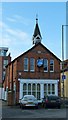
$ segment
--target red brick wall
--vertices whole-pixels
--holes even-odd
[[[31,49],[29,52],[27,52],[19,57],[10,64],[7,68],[7,73],[6,73],[8,77],[6,77],[6,82],[8,79],[8,85],[10,88],[10,81],[11,83],[13,79],[13,85],[15,81],[16,87],[16,93],[17,91],[16,97],[16,101],[18,101],[19,97],[19,83],[18,78],[31,79],[59,79],[60,77],[60,63],[59,59],[52,54],[46,49],[42,46],[40,45],[37,46],[33,48],[35,49]],[[27,57],[28,57],[29,61],[32,56],[35,60],[35,70],[34,72],[30,72],[30,61],[29,64],[29,70],[28,72],[24,72],[24,58]],[[40,69],[40,73],[39,70],[36,63],[37,63],[37,61],[39,57],[42,59],[46,58],[47,60],[48,58],[48,70],[47,74],[46,71],[45,73],[42,66]],[[50,71],[50,59],[53,59],[54,61],[54,71],[53,73],[51,72]],[[41,53],[38,53],[38,51],[41,51]],[[12,63],[13,65],[13,71],[12,69]],[[59,85],[59,91],[60,89],[60,83]],[[21,73],[21,75],[18,74]],[[13,72],[13,75],[12,73]],[[60,95],[60,92],[59,93]]]
[[[44,48],[39,45],[40,46],[36,46],[36,48],[31,51],[30,51],[26,54],[22,56],[20,57],[22,58],[18,58],[17,68],[19,68],[16,70],[21,71],[22,75],[20,76],[23,78],[33,78],[31,79],[36,78],[39,79],[37,78],[44,79],[59,79],[60,75],[59,73],[60,71],[60,65],[59,61],[54,57],[56,56],[51,55],[53,54],[48,53],[48,51],[44,49]],[[28,70],[29,68],[28,72],[24,72],[24,67],[23,69],[24,64],[24,60],[25,56],[26,58],[27,56],[30,62],[30,59],[32,56],[35,60],[35,72],[30,72],[30,63],[29,61],[29,65]],[[46,58],[47,60],[48,58],[48,72],[44,72],[44,71],[43,67],[40,68],[40,72],[39,73],[39,68],[37,66],[37,61],[39,57],[42,59]],[[54,72],[52,72],[54,73],[50,72],[50,59],[53,59],[54,61]],[[42,53],[38,54],[37,51],[42,51]]]

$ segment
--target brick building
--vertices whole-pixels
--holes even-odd
[[[8,91],[14,91],[14,96],[13,101],[14,99],[15,103],[19,103],[19,99],[20,99],[26,94],[32,94],[39,100],[48,94],[51,94],[60,95],[60,64],[61,60],[57,57],[41,43],[42,38],[41,35],[38,23],[38,19],[36,19],[36,23],[34,33],[32,38],[33,44],[32,48],[27,51],[16,58],[9,64],[6,67],[6,77],[4,85],[4,90],[6,93],[5,100],[7,100],[7,93],[9,93],[6,90],[7,87]]]
[[[10,54],[8,56],[7,54],[8,48],[4,47],[0,47],[0,100],[2,97],[1,93],[2,85],[2,84],[5,78],[5,73],[6,67],[5,67],[10,61],[11,63],[11,59]]]

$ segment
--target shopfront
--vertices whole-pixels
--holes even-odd
[[[47,95],[52,95],[50,94],[54,95],[58,95],[58,81],[60,80],[54,80],[48,79],[50,80],[41,79],[43,80],[35,79],[19,79],[20,86],[19,93],[19,99],[21,99],[24,95],[28,94],[28,95],[32,94],[33,95],[39,100],[42,98]]]

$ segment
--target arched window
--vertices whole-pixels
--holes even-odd
[[[47,84],[44,84],[44,96],[48,95],[47,94]]]
[[[50,84],[48,84],[48,94],[52,93],[51,92],[50,88]]]
[[[23,96],[27,94],[27,84],[25,82],[23,85]]]
[[[29,82],[28,87],[28,94],[31,95],[31,84]]]
[[[48,72],[48,60],[46,59],[44,59],[44,72]]]
[[[37,84],[37,98],[39,101],[40,97],[40,84]]]
[[[35,67],[35,59],[34,58],[30,58],[30,71],[33,71],[34,73]]]
[[[36,84],[34,84],[36,83],[32,84],[32,96],[33,94],[36,98]]]
[[[28,58],[24,58],[24,71],[28,71]]]

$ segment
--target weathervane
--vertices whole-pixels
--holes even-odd
[[[36,25],[38,22],[38,14],[36,14]]]

